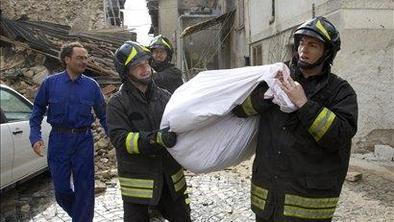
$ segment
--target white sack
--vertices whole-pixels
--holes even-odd
[[[273,102],[280,105],[282,111],[290,112],[297,110],[277,84],[274,78],[278,70],[281,70],[285,78],[289,76],[289,71],[286,65],[282,63],[276,63],[271,65],[245,67],[233,69],[204,71],[200,73],[177,89],[172,96],[166,107],[162,120],[162,126],[170,126],[172,131],[179,133],[202,127],[214,122],[218,116],[223,116],[230,112],[236,105],[241,104],[260,82],[266,81],[270,88],[266,93],[267,97],[274,97]]]
[[[200,73],[192,79],[184,84],[175,91],[167,105],[161,121],[161,128],[170,126],[171,130],[178,134],[177,144],[172,148],[168,149],[169,153],[185,168],[196,173],[205,173],[223,169],[239,163],[253,155],[255,148],[255,137],[258,126],[258,117],[242,119],[233,115],[231,111],[236,105],[241,104],[260,82],[266,81],[270,88],[265,94],[266,98],[273,98],[273,102],[280,105],[282,111],[293,112],[296,108],[277,84],[274,78],[277,72],[282,71],[285,78],[289,77],[289,70],[283,62],[270,65],[246,67],[233,69],[205,71]]]
[[[196,173],[206,173],[225,169],[230,166],[236,165],[249,158],[254,154],[256,145],[256,134],[258,122],[258,117],[248,118],[239,118],[230,114],[223,117],[218,117],[218,122],[199,129],[195,129],[184,133],[179,133],[176,146],[170,149],[167,149],[170,153],[184,168]]]

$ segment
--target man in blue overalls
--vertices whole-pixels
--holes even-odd
[[[107,134],[107,132],[104,97],[99,86],[96,81],[82,74],[86,70],[88,54],[86,49],[79,42],[73,42],[62,46],[59,57],[65,67],[64,71],[47,77],[42,84],[35,99],[32,115],[30,119],[30,141],[36,154],[43,157],[44,142],[41,137],[41,123],[47,110],[47,122],[51,124],[52,128],[49,139],[48,150],[48,163],[53,181],[55,192],[55,196],[58,203],[68,214],[72,219],[73,222],[78,221],[88,222],[93,220],[94,212],[94,147],[91,126],[95,119],[91,112],[92,107],[100,120],[101,124]],[[71,183],[71,176],[73,180],[73,186]]]

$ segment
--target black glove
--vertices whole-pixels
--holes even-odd
[[[158,131],[156,134],[155,141],[156,143],[167,148],[171,148],[174,146],[175,146],[177,140],[177,136],[175,132],[170,132],[169,129],[171,128],[167,127]]]

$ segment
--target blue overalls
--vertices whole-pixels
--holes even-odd
[[[103,128],[107,131],[105,111],[105,102],[99,86],[94,80],[84,75],[79,76],[76,80],[72,81],[66,71],[47,77],[42,84],[35,99],[32,115],[30,119],[30,141],[32,145],[39,140],[41,140],[41,123],[46,110],[47,112],[47,122],[51,124],[52,128],[49,138],[48,151],[48,164],[53,180],[55,192],[55,196],[58,203],[68,214],[75,221],[87,222],[93,220],[94,212],[94,149],[93,138],[91,130],[91,125],[95,120],[92,114],[91,109],[93,108],[100,121]],[[73,180],[73,186],[70,181],[71,176]]]

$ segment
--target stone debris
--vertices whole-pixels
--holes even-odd
[[[96,180],[95,183],[95,194],[98,194],[104,192],[107,188],[106,184],[100,181],[101,180]]]
[[[355,157],[357,157],[357,158],[375,162],[378,161],[385,162],[388,164],[393,164],[394,162],[394,148],[391,146],[389,145],[377,144],[373,146],[375,147],[374,148],[373,152],[361,153],[357,153],[352,155]]]
[[[103,88],[102,89],[103,94],[107,96],[109,95],[113,95],[111,94],[117,91],[117,87],[113,85],[108,85]]]
[[[374,155],[381,160],[392,161],[394,161],[394,148],[388,145],[375,145],[374,148]]]
[[[255,222],[255,216],[250,207],[250,178],[252,159],[244,162],[230,170],[223,171],[206,174],[194,174],[186,171],[186,178],[188,185],[188,190],[191,201],[191,212],[192,220],[196,222]],[[393,221],[394,215],[394,189],[393,185],[394,177],[386,178],[382,174],[386,172],[361,168],[353,171],[353,165],[350,172],[361,172],[364,178],[356,183],[345,181],[337,208],[333,218],[333,222],[352,222],[375,221],[380,222]],[[17,221],[43,222],[48,221],[62,221],[71,222],[70,218],[56,203],[54,196],[51,180],[48,174],[43,174],[26,183],[22,184],[2,195],[0,222]],[[94,222],[123,222],[123,206],[118,179],[112,178],[103,182],[96,178],[96,183],[106,190],[96,194]],[[101,178],[105,175],[116,175],[116,168],[96,173],[96,177]],[[163,218],[157,217],[150,221],[164,222]],[[359,159],[367,164],[372,164],[365,160]]]
[[[354,147],[356,147],[358,152],[368,153],[369,152],[374,152],[375,145],[379,144],[386,145],[393,147],[394,147],[394,129],[375,129],[370,132],[366,136],[359,138],[359,140],[355,142]]]
[[[356,182],[362,179],[362,173],[358,172],[348,172],[346,176],[346,180],[352,182]]]

